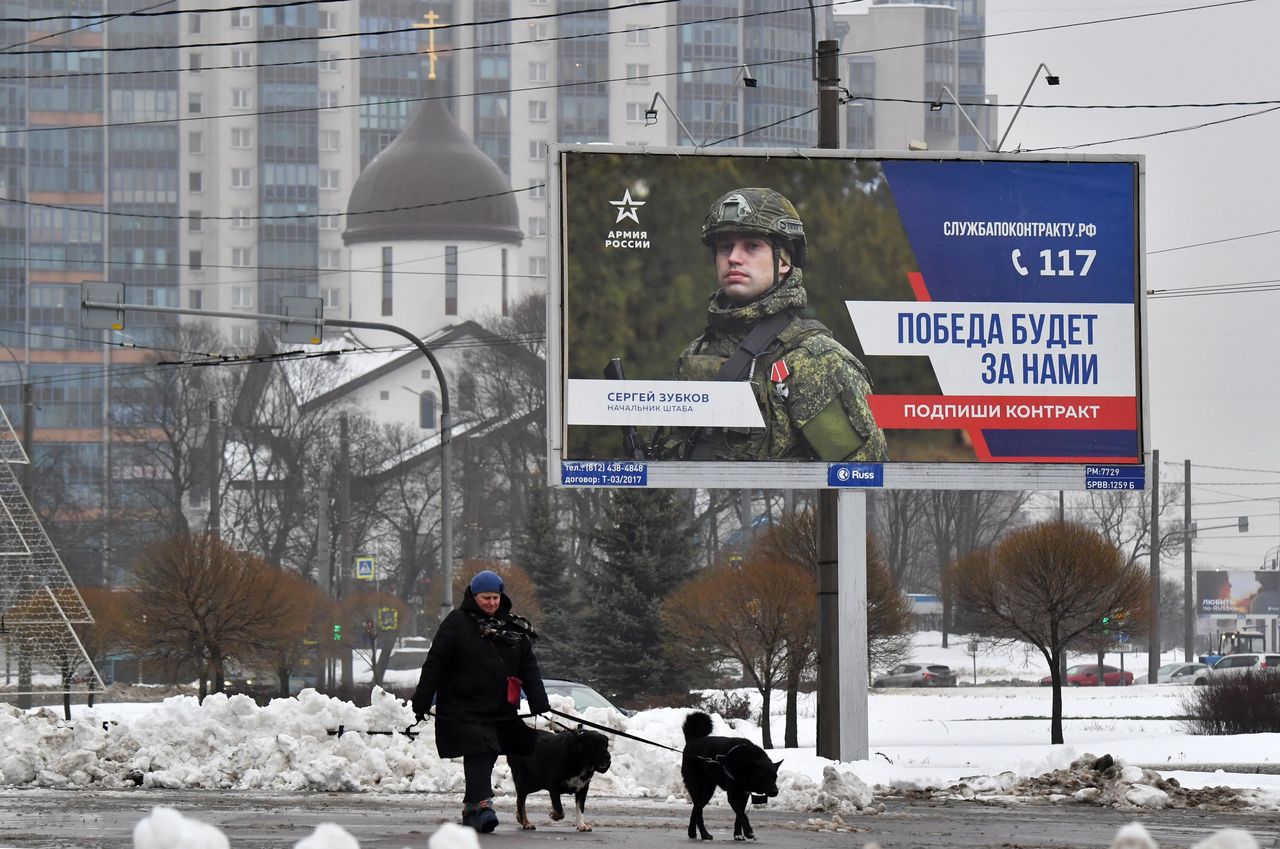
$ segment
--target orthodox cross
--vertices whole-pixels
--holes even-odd
[[[437,58],[434,31],[438,24],[440,16],[433,9],[424,14],[427,23],[413,23],[413,28],[428,29],[428,41],[427,52],[429,60],[429,67],[428,80],[436,80],[436,62]]]

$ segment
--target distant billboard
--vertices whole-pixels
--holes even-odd
[[[1142,161],[1131,157],[1030,158],[1022,155],[900,154],[868,155],[851,151],[657,150],[592,145],[556,147],[551,164],[553,294],[550,299],[549,449],[552,484],[576,485],[981,488],[1144,488],[1145,428],[1141,225]],[[831,333],[815,343],[792,342],[783,330],[735,376],[715,368],[734,350],[721,333],[725,315],[750,317],[754,302],[735,294],[709,245],[729,214],[773,228],[766,236],[803,231],[802,298],[789,304],[798,318],[823,323]],[[816,358],[836,348],[849,351],[865,368],[867,383],[841,378]],[[765,299],[792,280],[795,241],[784,240]],[[769,205],[751,187],[774,189],[794,204],[796,215],[750,209]],[[851,425],[830,419],[833,394]],[[864,447],[841,457],[848,444],[850,425]],[[804,374],[817,374],[818,389],[806,389]]]
[[[1272,570],[1252,571],[1219,571],[1201,570],[1196,572],[1196,609],[1198,614],[1205,616],[1233,616],[1237,614],[1280,614],[1280,572]]]

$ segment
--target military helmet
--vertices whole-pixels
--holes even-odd
[[[716,239],[720,234],[731,233],[755,234],[768,237],[776,242],[780,239],[789,249],[792,266],[803,267],[807,258],[807,250],[803,224],[794,205],[782,194],[770,188],[745,187],[730,191],[715,201],[702,224],[702,242],[714,249]]]

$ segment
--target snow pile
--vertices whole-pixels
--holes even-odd
[[[918,788],[903,784],[890,789],[898,795],[938,799],[971,800],[1008,804],[1046,802],[1054,804],[1079,803],[1123,809],[1141,809],[1190,808],[1210,810],[1238,810],[1249,807],[1246,797],[1234,788],[1217,786],[1194,789],[1182,787],[1176,778],[1164,778],[1154,770],[1129,764],[1108,754],[1100,757],[1087,753],[1074,759],[1069,766],[1021,779],[1013,772],[967,778],[945,788]]]

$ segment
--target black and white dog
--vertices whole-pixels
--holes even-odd
[[[585,802],[593,774],[606,772],[611,764],[608,739],[603,733],[580,728],[558,733],[542,730],[537,731],[538,738],[533,753],[527,756],[515,756],[508,758],[517,795],[516,807],[518,820],[524,830],[535,830],[526,813],[526,799],[529,794],[544,790],[549,792],[552,805],[551,819],[558,821],[564,818],[560,795],[570,793],[574,795],[577,814],[577,830],[584,833],[592,830],[584,818]]]
[[[711,717],[707,713],[693,712],[684,720],[683,729],[685,739],[681,775],[693,805],[688,828],[688,837],[709,840],[713,838],[704,825],[703,810],[719,786],[726,791],[728,801],[735,814],[734,840],[755,840],[746,811],[749,795],[774,797],[778,794],[777,773],[782,761],[772,762],[761,747],[743,738],[711,736],[713,725]]]

